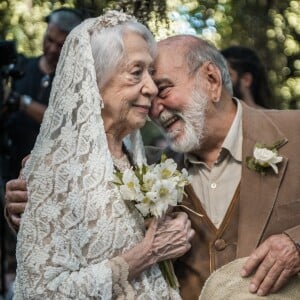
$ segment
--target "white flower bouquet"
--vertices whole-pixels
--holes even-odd
[[[120,193],[123,199],[135,202],[135,206],[144,218],[154,217],[159,218],[165,214],[170,206],[175,206],[181,203],[184,193],[184,186],[190,183],[190,177],[185,169],[177,170],[177,165],[174,160],[162,155],[161,161],[159,164],[136,166],[135,168],[127,169],[124,172],[116,171],[114,183],[119,187]],[[159,263],[160,267],[165,279],[171,287],[178,289],[179,285],[173,269],[172,261],[167,260]]]

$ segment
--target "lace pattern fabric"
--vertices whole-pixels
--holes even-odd
[[[131,166],[129,160],[127,157],[127,155],[124,155],[120,158],[118,158],[112,157],[113,163],[115,167],[116,168],[120,171],[123,172],[127,169],[132,167]]]
[[[24,213],[18,236],[17,249],[17,275],[15,283],[15,299],[176,299],[180,297],[168,288],[157,265],[148,269],[132,282],[128,282],[128,265],[119,255],[135,245],[143,238],[145,230],[143,220],[137,211],[122,200],[118,190],[111,182],[113,171],[113,162],[108,147],[101,114],[102,100],[97,87],[95,70],[90,45],[90,32],[131,19],[123,13],[111,12],[102,17],[87,20],[70,33],[63,47],[55,77],[48,107],[34,148],[23,172],[28,184],[28,204]],[[140,135],[137,130],[131,135],[132,149],[132,157],[135,163],[142,163],[145,159]]]

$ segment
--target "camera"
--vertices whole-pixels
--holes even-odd
[[[15,78],[21,78],[23,75],[22,71],[19,69],[18,64],[18,55],[16,49],[15,41],[0,41],[0,78],[2,79],[6,79],[10,77]]]
[[[15,97],[8,96],[6,95],[10,95],[11,91],[10,92],[11,84],[13,79],[17,79],[22,77],[24,72],[22,72],[18,62],[19,58],[16,49],[15,41],[0,41],[0,123],[11,111],[17,107],[16,100],[15,102]]]
[[[14,41],[0,41],[0,67],[16,63],[17,59],[17,54],[16,50],[15,43]]]
[[[11,84],[13,79],[22,78],[23,74],[18,67],[18,55],[16,50],[15,41],[0,41],[0,152],[1,154],[6,152],[6,148],[8,148],[6,134],[4,128],[4,124],[7,118],[17,105],[17,100],[10,96],[12,93],[11,88]],[[6,96],[9,95],[9,97]]]

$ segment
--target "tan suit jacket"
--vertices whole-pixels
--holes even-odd
[[[237,258],[249,255],[261,242],[271,235],[286,232],[296,241],[300,241],[300,111],[259,110],[251,108],[243,104],[242,123],[243,129],[242,170],[241,187],[239,209],[239,216]],[[283,157],[283,161],[278,165],[279,171],[277,175],[271,170],[265,175],[260,174],[247,168],[245,161],[247,156],[252,156],[253,148],[256,142],[264,143],[270,145],[279,140],[285,140],[285,144],[279,149],[279,155]]]
[[[242,102],[243,108],[242,117],[243,137],[242,160],[242,175],[240,189],[240,197],[238,207],[237,240],[236,257],[242,257],[247,256],[263,241],[271,235],[286,232],[296,241],[300,241],[300,111],[259,110],[248,106]],[[283,157],[283,161],[278,165],[279,171],[276,175],[271,169],[264,175],[248,169],[246,165],[246,156],[253,156],[253,150],[256,143],[263,143],[267,145],[271,145],[280,140],[284,140],[284,143],[279,150],[279,155]],[[194,244],[201,245],[201,237],[195,226],[196,232],[194,239],[197,239]],[[178,153],[176,159],[181,167],[183,163],[183,156],[178,157]],[[159,157],[157,152],[154,156],[150,155],[152,162]],[[197,209],[199,203],[191,203],[191,206]],[[186,257],[196,257],[187,252]],[[184,294],[184,299],[195,299],[189,297]],[[199,291],[199,286],[194,288]],[[191,251],[198,251],[192,248]],[[224,261],[224,264],[230,262]],[[168,155],[172,155],[171,151]],[[184,260],[184,257],[179,260]]]

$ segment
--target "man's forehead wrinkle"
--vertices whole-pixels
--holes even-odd
[[[158,54],[157,58],[155,62],[154,81],[158,84],[165,84],[172,83],[176,82],[177,78],[181,76],[178,75],[186,72],[187,66],[186,60],[184,58],[188,48],[182,41],[183,40],[188,42],[189,44],[192,40],[187,36],[176,36],[175,38],[171,37],[161,41],[158,44]]]
[[[184,67],[182,63],[181,64],[177,63],[179,64],[174,65],[173,64],[171,68],[163,69],[163,70],[158,68],[158,70],[155,70],[153,78],[156,84],[173,84],[178,80],[176,79],[181,76],[178,75],[183,73],[181,72],[184,72]]]
[[[185,47],[176,43],[166,43],[168,44],[164,44],[158,48],[158,52],[157,61],[158,69],[160,69],[160,67],[158,66],[164,65],[164,60],[167,59],[167,61],[171,62],[171,68],[175,70],[176,71],[178,71],[185,66],[185,58],[184,60],[185,54]]]
[[[167,47],[169,48],[164,48],[158,55],[158,57],[155,64],[155,69],[160,73],[164,72],[165,69],[171,69],[174,71],[180,71],[184,66],[185,61],[179,53],[180,49],[175,49],[172,47]]]

